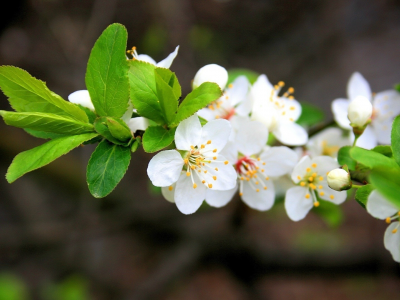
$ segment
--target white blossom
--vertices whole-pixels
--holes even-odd
[[[175,135],[175,142],[177,150],[168,150],[162,151],[153,157],[150,162],[147,171],[149,177],[154,186],[167,187],[171,191],[175,190],[173,195],[174,201],[181,212],[185,214],[190,214],[195,212],[200,206],[204,199],[208,202],[207,190],[230,190],[234,188],[236,184],[236,172],[232,166],[228,161],[220,152],[226,144],[230,135],[231,127],[228,121],[224,120],[215,120],[208,122],[203,128],[196,114],[191,117],[181,122],[178,126]],[[172,199],[171,193],[166,198]],[[173,183],[177,183],[174,189]]]
[[[193,88],[194,89],[200,86],[202,83],[207,82],[213,82],[217,84],[218,84],[222,91],[223,90],[224,90],[228,80],[228,73],[225,68],[216,64],[209,64],[199,69],[195,76],[192,84]]]
[[[295,100],[291,94],[294,92],[294,88],[289,88],[288,91],[281,96],[279,95],[284,84],[283,82],[279,82],[278,85],[273,86],[268,80],[266,75],[260,75],[250,90],[250,98],[253,104],[251,118],[264,124],[271,133],[281,142],[286,145],[302,145],[306,143],[308,139],[308,135],[304,128],[294,122],[301,116],[301,105]]]
[[[293,181],[297,186],[289,189],[286,194],[285,201],[285,208],[289,218],[294,221],[298,221],[304,218],[313,206],[318,207],[320,204],[315,194],[318,193],[319,198],[333,203],[338,205],[344,202],[347,196],[346,192],[341,192],[335,191],[329,188],[326,178],[326,176],[329,171],[338,167],[338,163],[331,157],[325,156],[321,156],[310,159],[310,156],[304,156],[294,168],[291,176]]]
[[[346,171],[343,169],[337,168],[332,170],[328,173],[327,178],[328,186],[332,189],[338,191],[340,191],[351,188],[352,182],[350,176],[350,174]]]
[[[337,157],[338,152],[341,147],[351,144],[349,138],[344,136],[343,130],[334,127],[330,127],[325,129],[311,137],[306,145],[307,152],[311,157],[322,156],[330,156],[334,158],[338,158]]]
[[[88,90],[79,90],[72,93],[68,96],[68,100],[72,103],[74,103],[80,105],[89,109],[92,111],[95,111],[95,109],[90,97]]]
[[[173,52],[169,54],[166,58],[161,61],[157,63],[154,59],[149,56],[145,54],[138,54],[136,48],[137,47],[133,47],[131,53],[134,59],[141,61],[147,62],[154,65],[158,67],[169,69],[177,55],[178,54],[179,46],[177,46]]]
[[[332,102],[332,109],[334,118],[338,125],[344,129],[351,130],[350,122],[348,118],[348,109],[350,101],[354,100],[358,96],[362,96],[368,99],[372,105],[372,111],[371,122],[357,141],[358,146],[368,149],[375,147],[377,143],[384,144],[390,144],[390,139],[391,125],[393,118],[400,113],[400,94],[394,90],[387,90],[373,95],[368,83],[360,73],[354,72],[348,83],[347,90],[348,98],[346,99],[342,98],[336,99]]]
[[[369,213],[376,218],[384,220],[388,223],[391,223],[386,230],[384,236],[384,245],[387,250],[391,253],[393,258],[396,262],[400,262],[400,233],[398,230],[400,224],[399,221],[400,209],[393,204],[384,197],[378,191],[374,190],[370,194],[367,201],[366,208]]]
[[[363,127],[369,122],[372,115],[372,105],[371,103],[366,97],[362,96],[357,96],[352,100],[350,102],[348,108],[348,117],[352,125],[361,128]]]

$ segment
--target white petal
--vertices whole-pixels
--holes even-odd
[[[232,199],[238,188],[237,186],[233,188],[234,189],[223,191],[212,190],[208,189],[206,192],[206,201],[210,206],[217,207],[222,207],[224,206]]]
[[[383,121],[385,122],[380,122],[380,120],[373,120],[372,124],[370,124],[370,126],[374,134],[374,136],[379,144],[389,145],[391,143],[391,139],[392,119],[388,120]]]
[[[400,114],[400,95],[398,91],[392,90],[388,90],[381,92],[377,93],[374,97],[373,103],[374,111],[373,121],[378,120],[382,121],[385,119],[391,119]]]
[[[301,158],[301,159],[295,167],[294,168],[291,177],[294,183],[297,183],[305,176],[307,172],[306,171],[307,168],[311,167],[311,160],[309,156],[305,156]],[[301,179],[297,178],[300,177]]]
[[[346,200],[347,196],[347,192],[345,191],[336,191],[330,188],[327,183],[326,179],[324,176],[324,181],[319,183],[318,185],[320,185],[324,188],[318,189],[319,197],[324,200],[331,202],[337,205],[341,204]],[[325,194],[321,195],[321,193],[322,192]]]
[[[175,202],[179,210],[184,214],[191,214],[195,212],[200,207],[202,203],[205,198],[207,188],[194,176],[193,177],[194,181],[197,185],[196,189],[193,187],[193,183],[191,177],[185,175],[187,174],[182,174],[179,178],[176,185],[175,196]]]
[[[281,115],[284,111],[284,115],[281,116],[287,120],[295,121],[300,117],[302,110],[302,108],[299,102],[293,99],[289,99],[281,97],[280,101],[281,101],[285,108],[281,110]]]
[[[206,184],[212,184],[212,190],[229,190],[235,187],[237,179],[237,174],[234,168],[231,163],[225,164],[224,162],[228,160],[222,155],[218,155],[215,163],[213,159],[211,159],[211,163],[207,164],[206,165],[207,174],[202,173],[198,175],[202,179],[206,180]],[[215,180],[213,176],[215,176]]]
[[[398,228],[399,223],[397,222],[393,222],[395,223],[390,224],[386,230],[384,236],[384,244],[386,249],[391,253],[393,258],[396,262],[400,262],[400,230],[399,230],[395,233],[391,232],[395,229],[399,229]]]
[[[79,90],[77,91],[72,93],[68,96],[68,100],[72,103],[78,104],[90,109],[90,110],[95,111],[95,109],[92,103],[88,90]]]
[[[172,203],[174,203],[174,197],[176,185],[176,182],[169,187],[161,187],[161,190],[162,194],[166,200]],[[171,188],[172,186],[172,190]]]
[[[240,116],[249,116],[249,115],[252,110],[252,105],[253,105],[252,101],[250,97],[246,97],[235,109],[236,114]]]
[[[260,156],[261,161],[266,163],[262,167],[265,171],[266,175],[275,177],[285,175],[283,174],[291,173],[294,167],[297,163],[299,158],[296,152],[286,147],[282,146],[280,147],[272,147],[267,150],[262,152]]]
[[[149,56],[145,54],[139,54],[141,55],[137,55],[136,59],[140,61],[147,62],[153,65],[156,65],[156,61],[152,58]]]
[[[202,129],[201,124],[196,113],[194,115],[183,121],[179,124],[175,133],[175,141],[177,149],[182,150],[190,150],[190,147],[198,145],[202,134]]]
[[[369,100],[371,101],[371,95],[372,95],[370,87],[368,83],[365,79],[360,73],[356,72],[354,73],[353,73],[348,83],[347,89],[347,93],[350,100],[351,100],[360,95],[365,97]]]
[[[223,90],[224,90],[228,80],[228,73],[225,68],[222,67],[216,64],[209,64],[199,69],[194,78],[193,83],[193,89],[199,87],[202,83],[207,82],[213,82],[217,84],[218,84],[222,91]]]
[[[307,188],[297,186],[288,190],[286,194],[285,201],[285,208],[288,215],[291,220],[296,221],[302,220],[313,207],[313,201],[311,195],[308,199],[304,196],[309,193]]]
[[[339,165],[337,161],[333,158],[329,156],[319,156],[317,157],[316,157],[311,160],[311,164],[315,163],[316,164],[316,168],[315,168],[318,174],[318,176],[323,176],[325,181],[327,173],[339,167]]]
[[[165,68],[169,69],[177,55],[178,54],[179,46],[177,46],[173,52],[169,54],[166,58],[158,63],[157,62],[157,67]]]
[[[204,119],[208,121],[210,121],[216,119],[216,110],[212,110],[208,108],[203,108],[197,112],[198,116],[199,116]]]
[[[130,130],[134,133],[138,130],[143,130],[143,131],[147,129],[149,125],[149,121],[147,118],[141,117],[137,117],[135,118],[131,118],[128,122],[127,124]]]
[[[375,147],[377,144],[377,139],[374,132],[371,127],[372,126],[367,126],[363,133],[359,138],[357,141],[356,145],[363,148],[367,149],[371,149]],[[350,139],[352,143],[354,140],[354,135],[351,131],[350,135]]]
[[[331,105],[332,110],[334,117],[334,119],[338,125],[344,129],[348,129],[349,130],[353,128],[350,126],[350,122],[347,115],[348,115],[348,109],[349,101],[346,99],[339,98],[334,100]]]
[[[165,150],[155,155],[150,161],[147,169],[147,173],[150,179],[155,186],[163,187],[172,185],[173,183],[177,181],[181,173],[184,162],[180,154],[175,150]]]
[[[202,131],[202,135],[200,140],[197,145],[205,145],[204,151],[212,150],[217,149],[215,153],[219,153],[225,146],[228,141],[232,129],[229,121],[220,119],[222,120],[212,120],[203,126]],[[210,144],[206,143],[211,140]]]
[[[273,206],[275,198],[275,193],[274,186],[272,180],[264,181],[264,183],[268,190],[263,190],[263,186],[252,183],[252,186],[249,182],[245,181],[242,182],[243,186],[243,194],[241,197],[244,202],[250,207],[257,210],[264,211],[269,210]],[[260,189],[258,193],[255,188]]]
[[[241,124],[238,130],[236,135],[236,139],[238,151],[242,153],[247,156],[249,156],[260,152],[267,142],[269,133],[266,127],[261,123],[257,121],[252,121],[246,118]]]
[[[235,106],[238,104],[243,102],[246,98],[249,91],[249,88],[250,84],[248,80],[245,76],[238,76],[232,84],[232,87],[228,87],[226,90],[226,93],[229,98],[229,101],[231,106]]]
[[[314,157],[322,155],[328,155],[336,158],[338,150],[343,146],[351,144],[348,138],[343,136],[343,130],[335,127],[331,127],[326,129],[315,135],[310,139],[307,145],[307,148],[311,156]]]
[[[231,141],[229,141],[220,153],[221,155],[225,156],[228,161],[233,165],[234,164],[236,164],[238,157],[238,151],[235,143]]]
[[[273,131],[273,133],[278,140],[282,143],[286,145],[293,146],[303,145],[307,143],[308,139],[308,135],[306,130],[304,128],[297,124],[293,122],[289,121],[285,121],[283,122],[279,122],[276,127]]]
[[[265,102],[270,99],[269,98],[272,92],[273,88],[273,86],[269,81],[266,75],[262,74],[256,80],[251,88],[250,92],[250,96],[253,100],[255,105],[256,104],[258,105],[259,100],[260,101]]]
[[[385,218],[390,217],[399,211],[399,209],[389,201],[382,196],[378,191],[374,190],[375,191],[372,191],[368,197],[368,202],[367,200],[366,208],[368,212],[369,213],[376,218],[381,219],[387,219]]]
[[[275,193],[277,198],[280,197],[284,197],[286,193],[287,190],[291,188],[296,186],[291,179],[290,176],[285,175],[277,178],[272,178],[275,189]]]

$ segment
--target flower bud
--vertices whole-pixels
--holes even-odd
[[[222,67],[216,64],[209,64],[199,69],[194,78],[193,83],[193,89],[194,89],[201,85],[202,83],[207,82],[213,82],[219,85],[222,91],[224,89],[227,83],[228,79],[228,74],[225,68]]]
[[[363,96],[357,96],[356,98],[351,101],[348,107],[348,117],[350,121],[352,126],[355,127],[361,128],[368,124],[369,120],[370,121],[373,109],[371,102],[365,97]]]
[[[351,182],[350,174],[346,171],[342,169],[338,168],[333,170],[328,173],[327,177],[327,181],[330,188],[337,191],[341,191],[350,189],[352,185],[352,180]]]

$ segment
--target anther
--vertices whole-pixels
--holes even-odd
[[[313,168],[316,168],[317,166],[316,162],[315,164],[314,162],[312,165]]]
[[[309,177],[308,179],[311,183],[314,179],[314,177]]]
[[[263,162],[262,165],[265,165],[267,163]]]
[[[282,87],[286,84],[282,81],[279,81],[278,84],[281,88]]]
[[[306,199],[309,199],[310,198],[310,194],[307,193],[305,196]]]
[[[297,178],[299,180],[301,180],[301,176],[298,175]]]
[[[323,177],[321,175],[319,178],[319,181],[323,181]]]
[[[213,151],[214,153],[217,152],[217,149],[214,149]]]
[[[317,201],[315,202],[314,203],[314,207],[319,207],[320,203]]]
[[[218,158],[215,156],[214,155],[213,160],[216,160]]]
[[[190,147],[193,151],[194,147],[192,144]]]
[[[201,147],[201,149],[204,149],[205,147],[206,146],[202,144]]]
[[[313,173],[312,175],[314,178],[317,177],[317,173]]]
[[[169,188],[169,191],[172,191],[173,190],[173,186],[169,186],[168,190]]]
[[[212,188],[212,184],[210,182],[208,185],[209,188]]]
[[[211,144],[211,140],[209,140],[208,139],[207,144]]]
[[[190,172],[188,172],[187,171],[186,176],[190,176]]]
[[[306,172],[310,172],[311,170],[311,168],[306,168]]]
[[[385,220],[387,224],[390,224],[391,222],[391,218],[389,217],[387,217],[386,220]]]
[[[256,181],[255,184],[258,185],[259,183],[260,182]]]
[[[233,88],[233,84],[229,84],[228,86],[229,88]]]
[[[216,171],[218,171],[218,168],[215,168]]]
[[[264,190],[267,190],[267,188],[268,187],[264,186]]]
[[[332,195],[330,195],[330,199],[333,200],[334,198],[334,196]]]
[[[184,158],[184,163],[187,164],[188,164],[189,160],[186,158],[185,160]]]
[[[324,196],[324,192],[320,192],[320,196]]]
[[[318,188],[321,189],[323,188],[322,185],[319,185]]]
[[[224,163],[226,166],[229,162],[228,161],[224,161]]]
[[[239,196],[243,196],[243,193],[241,192],[240,191]]]
[[[193,187],[194,189],[197,188],[197,184],[195,183],[193,183]]]
[[[398,229],[396,228],[392,230],[392,233],[395,234],[396,233]]]
[[[217,176],[215,176],[211,177],[215,180],[217,180]]]
[[[256,192],[259,192],[261,190],[257,189],[256,188]]]
[[[303,188],[305,186],[305,182],[301,182],[300,184]]]
[[[294,94],[294,88],[292,87],[291,86],[288,90],[288,92],[292,94],[293,92]]]

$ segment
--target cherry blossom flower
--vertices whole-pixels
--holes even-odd
[[[307,152],[311,157],[322,156],[330,156],[334,158],[338,158],[337,157],[338,152],[341,147],[351,144],[349,137],[345,137],[343,130],[333,127],[325,129],[317,134],[310,138],[307,144],[306,143]]]
[[[371,122],[357,141],[357,145],[364,148],[370,149],[376,146],[377,143],[384,144],[390,144],[390,140],[391,124],[394,117],[400,113],[400,95],[394,90],[387,90],[373,95],[368,83],[360,73],[354,72],[348,83],[347,89],[348,99],[341,98],[335,99],[332,103],[332,109],[334,116],[334,118],[338,125],[344,129],[351,130],[350,122],[348,118],[348,109],[350,102],[359,96],[363,96],[371,102],[372,106],[372,113]]]
[[[306,143],[308,139],[308,135],[304,128],[294,122],[301,116],[301,105],[295,100],[291,94],[294,92],[294,88],[289,88],[287,92],[280,96],[279,95],[284,84],[283,81],[274,86],[270,83],[265,75],[260,75],[257,80],[253,85],[250,91],[250,98],[253,104],[251,116],[252,119],[263,123],[274,136],[281,142],[286,145],[302,145]]]
[[[389,225],[385,232],[384,237],[384,245],[387,250],[391,253],[393,258],[396,262],[400,262],[400,231],[398,230],[400,223],[399,224],[400,211],[399,207],[397,207],[378,192],[379,191],[374,190],[370,194],[367,201],[366,208],[369,213],[376,218],[386,221]]]
[[[178,54],[179,46],[177,46],[173,52],[169,54],[166,58],[161,61],[157,63],[154,59],[149,56],[145,54],[138,54],[136,48],[137,47],[133,47],[131,51],[128,51],[132,54],[133,58],[134,59],[138,59],[136,60],[147,62],[154,65],[158,67],[165,68],[169,69],[177,55]]]
[[[233,167],[225,157],[219,153],[226,144],[230,135],[231,127],[228,121],[224,120],[212,120],[202,127],[196,114],[181,122],[178,126],[175,135],[175,142],[177,150],[168,150],[162,151],[153,157],[150,162],[147,171],[149,177],[154,186],[167,187],[172,192],[175,188],[174,195],[174,200],[179,210],[185,214],[190,214],[195,212],[200,206],[204,199],[208,200],[206,194],[208,190],[229,190],[235,187],[236,183],[236,173]],[[174,189],[173,183],[177,183]]]
[[[294,168],[291,176],[293,181],[297,186],[289,189],[286,194],[285,201],[285,208],[289,218],[295,221],[302,220],[313,207],[318,207],[320,204],[315,194],[318,193],[318,197],[322,199],[338,205],[344,202],[347,196],[346,192],[341,192],[335,191],[329,188],[326,177],[328,172],[339,167],[338,163],[331,157],[325,156],[316,157],[311,159],[309,156],[304,156]]]
[[[208,64],[210,65],[206,65],[199,69],[194,78],[192,83],[193,89],[199,87],[202,83],[207,82],[213,82],[217,84],[218,84],[222,91],[224,89],[227,83],[228,79],[228,73],[225,68],[216,64]]]

